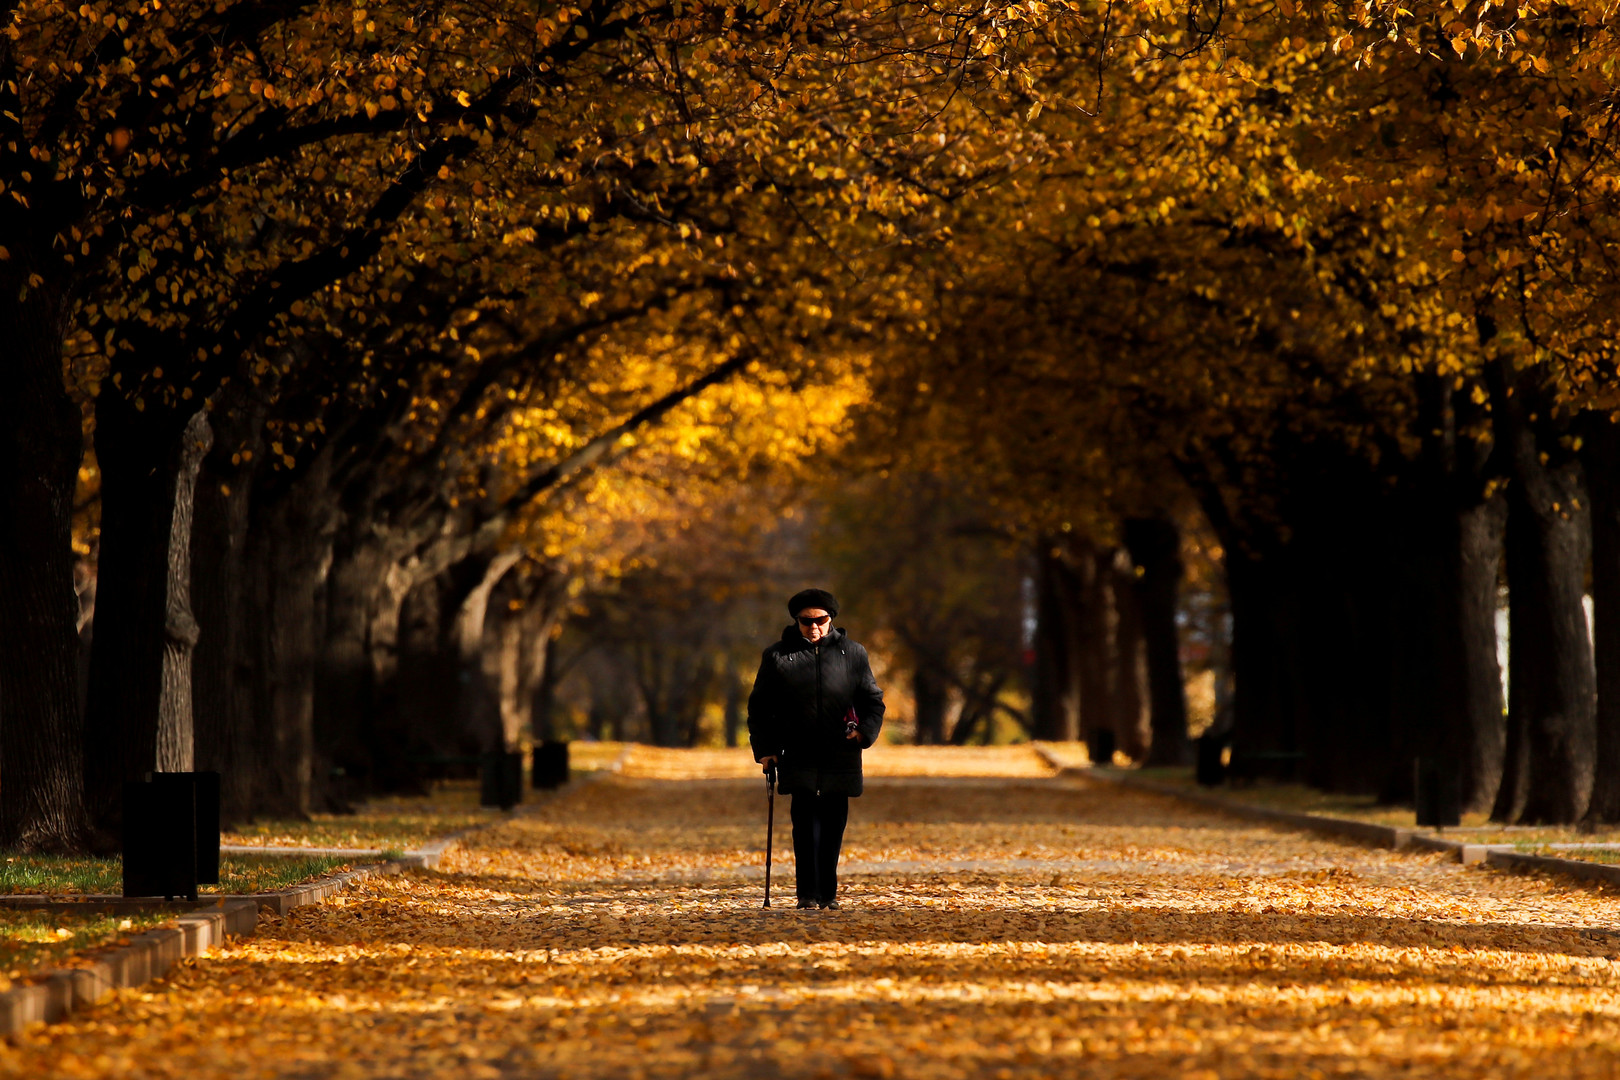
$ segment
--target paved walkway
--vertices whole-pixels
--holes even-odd
[[[843,912],[760,909],[763,784],[755,780],[651,778],[631,768],[484,833],[435,872],[374,881],[340,899],[263,923],[260,936],[0,1050],[0,1076],[254,1077],[995,1077],[1620,1076],[1620,942],[1616,902],[1591,891],[1254,827],[1111,786],[1049,778],[873,780],[852,813]],[[778,894],[791,905],[791,858],[779,834]]]

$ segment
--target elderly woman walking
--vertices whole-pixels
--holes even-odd
[[[805,589],[787,603],[794,621],[765,652],[748,703],[748,726],[753,757],[768,769],[777,768],[779,792],[792,796],[791,813],[797,880],[798,907],[837,909],[837,865],[848,814],[848,799],[863,794],[862,750],[873,745],[881,729],[885,706],[865,649],[831,624],[839,609],[836,597],[823,589]]]

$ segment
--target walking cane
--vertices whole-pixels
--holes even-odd
[[[771,907],[770,898],[773,830],[774,826],[774,799],[776,784],[776,771],[774,762],[766,766],[765,772],[767,783],[768,815],[767,822],[767,841],[765,867],[765,897],[763,907],[767,908]]]

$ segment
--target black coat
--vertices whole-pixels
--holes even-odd
[[[843,628],[836,628],[820,642],[812,643],[802,636],[795,625],[787,627],[780,640],[766,649],[748,703],[748,724],[751,746],[756,760],[769,755],[778,755],[778,790],[785,794],[825,794],[859,796],[863,789],[861,751],[876,742],[886,708],[864,647],[849,639]],[[852,704],[857,712],[859,739],[852,740],[845,737],[845,716]]]

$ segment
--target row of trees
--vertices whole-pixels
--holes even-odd
[[[918,271],[934,282],[933,331],[878,392],[894,406],[877,426],[917,436],[904,452],[923,468],[978,474],[1007,519],[1046,539],[1052,609],[1067,612],[1083,657],[1105,605],[1074,598],[1098,579],[1094,551],[1125,545],[1145,586],[1174,578],[1165,522],[1200,515],[1219,540],[1232,613],[1236,752],[1302,754],[1304,775],[1325,788],[1410,798],[1414,756],[1455,763],[1468,806],[1509,822],[1615,821],[1620,815],[1620,615],[1613,311],[1616,171],[1611,26],[1604,11],[1576,3],[1541,11],[1485,5],[1468,23],[1444,6],[1363,28],[1326,7],[1225,8],[1216,41],[1196,65],[1165,65],[1152,31],[1123,14],[1120,77],[1081,109],[1047,111],[1036,125],[1071,162],[960,208],[949,253]],[[1494,624],[1502,580],[1510,607],[1510,699],[1503,703]],[[1084,694],[1084,677],[1043,666],[1045,700]],[[1595,611],[1592,638],[1581,605],[1588,588]]]
[[[1448,5],[1042,5],[601,3],[344,7],[234,0],[202,10],[144,0],[14,0],[0,42],[0,328],[8,335],[0,396],[0,844],[66,849],[116,836],[119,784],[152,768],[220,768],[231,813],[302,812],[340,793],[333,776],[398,785],[416,764],[509,739],[546,687],[546,645],[586,566],[613,570],[615,523],[648,518],[648,491],[790,463],[801,477],[869,475],[904,489],[911,537],[878,510],[851,532],[895,596],[889,628],[910,656],[924,737],[940,737],[940,682],[984,713],[1019,708],[995,689],[1015,641],[1003,574],[976,584],[977,560],[1036,552],[1034,731],[1062,735],[1107,715],[1133,752],[1179,753],[1179,679],[1173,677],[1177,529],[1201,513],[1219,539],[1234,622],[1235,740],[1255,750],[1301,751],[1316,783],[1403,796],[1414,754],[1457,756],[1471,803],[1523,821],[1620,817],[1620,575],[1611,288],[1615,189],[1611,14],[1594,4],[1482,9],[1467,23]],[[1512,699],[1502,720],[1491,622],[1501,550],[1512,608]],[[913,610],[907,551],[933,551],[954,584]],[[75,546],[94,567],[94,619],[76,594]],[[651,438],[646,473],[598,471]],[[1597,618],[1595,660],[1580,609],[1589,561]],[[952,553],[964,520],[989,529],[975,554]]]
[[[415,759],[484,747],[496,735],[488,672],[501,674],[507,728],[531,701],[566,576],[554,563],[537,501],[620,456],[651,426],[678,419],[674,454],[703,463],[714,437],[729,437],[743,460],[783,454],[795,430],[757,422],[781,408],[771,393],[842,378],[847,365],[819,345],[829,330],[825,277],[840,268],[835,240],[854,231],[904,244],[929,190],[956,178],[959,154],[938,152],[925,120],[963,88],[992,89],[1020,66],[994,39],[997,12],[882,5],[836,12],[809,6],[625,3],[339,7],[237,0],[204,8],[124,0],[78,5],[23,0],[5,5],[0,51],[0,326],[7,336],[0,430],[0,844],[61,849],[116,839],[121,783],[152,769],[220,768],[229,814],[305,812],[323,800],[337,771],[378,785],[401,782]],[[80,688],[81,606],[75,595],[75,538],[95,567],[86,695]],[[686,404],[745,373],[753,390],[720,397],[708,416]]]

